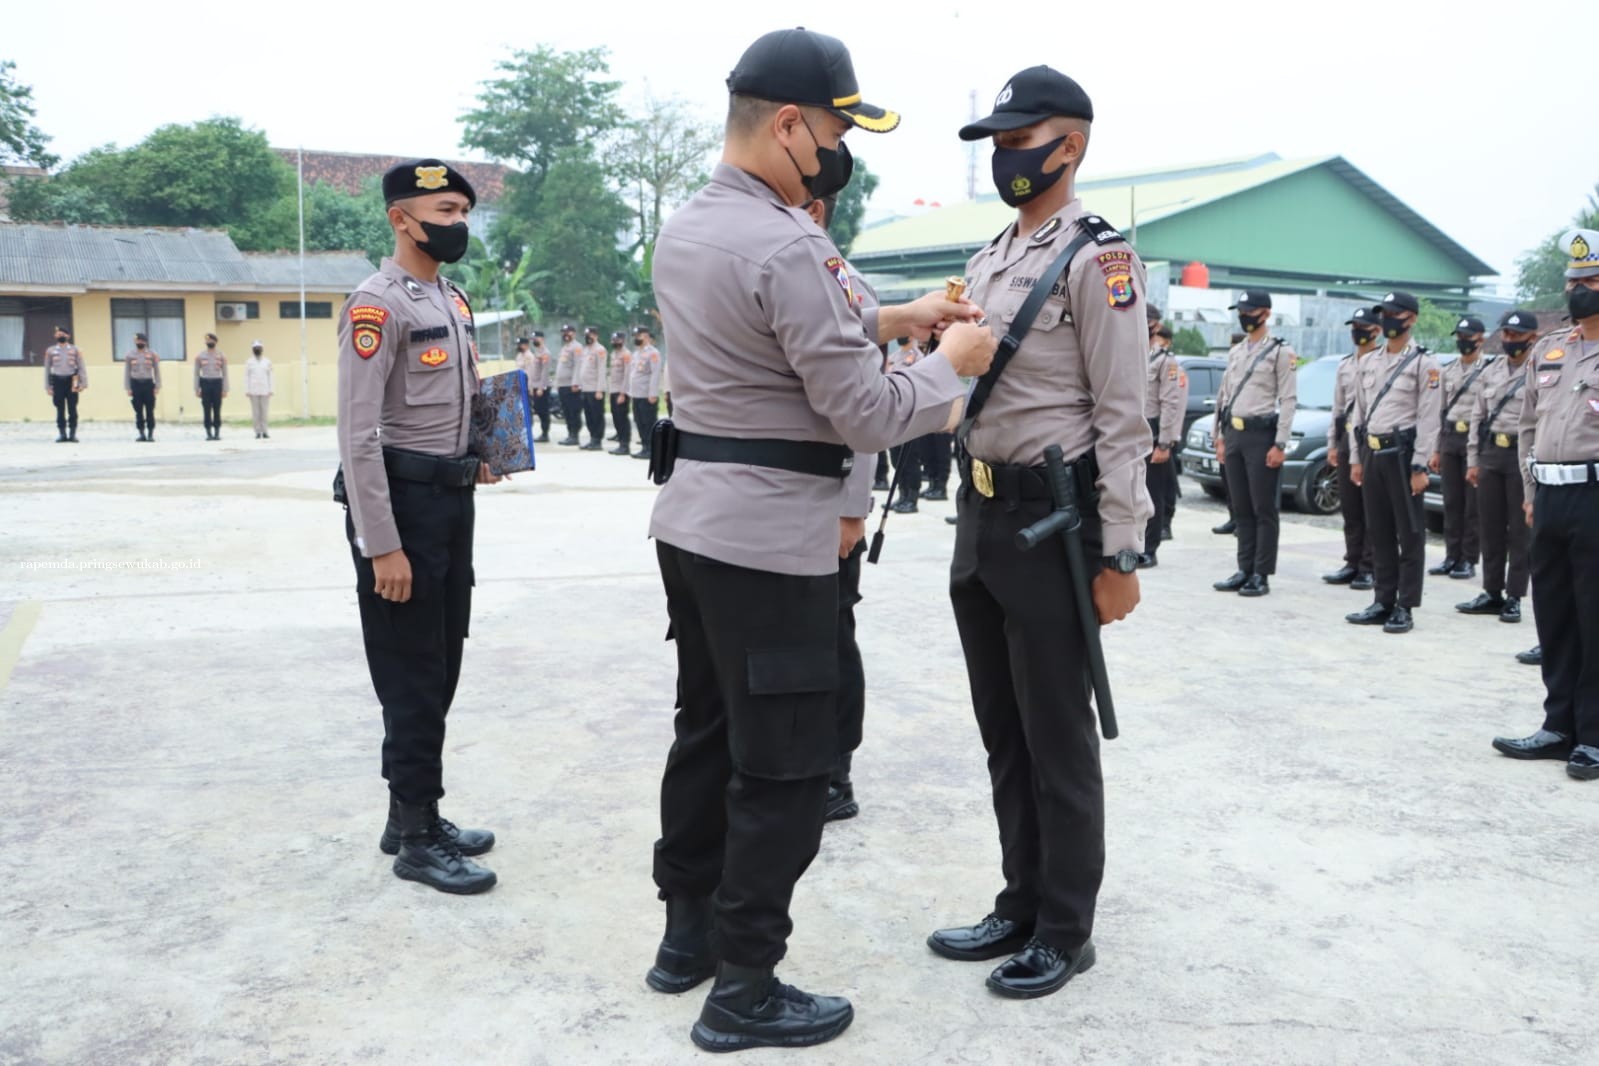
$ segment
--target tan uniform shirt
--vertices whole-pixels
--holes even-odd
[[[534,347],[532,351],[533,361],[533,369],[530,375],[530,388],[546,390],[552,387],[554,358],[547,348],[540,344]]]
[[[1468,366],[1463,357],[1442,368],[1441,402],[1443,427],[1439,447],[1444,453],[1465,455],[1468,451],[1467,437],[1473,412],[1476,407],[1484,382],[1494,360],[1480,353]]]
[[[207,348],[194,356],[194,386],[197,390],[201,380],[221,380],[223,391],[228,391],[227,361],[225,355],[218,349]]]
[[[1245,339],[1230,350],[1226,369],[1219,387],[1216,406],[1218,432],[1226,432],[1229,418],[1278,417],[1275,444],[1285,449],[1290,438],[1297,400],[1296,354],[1291,346],[1268,336],[1258,343]]]
[[[606,348],[596,343],[584,347],[579,358],[576,383],[584,394],[600,392],[603,388],[606,360]]]
[[[257,357],[252,355],[244,364],[246,383],[245,393],[249,396],[270,396],[274,391],[272,373],[272,365],[269,359],[264,356]]]
[[[1525,387],[1530,360],[1524,358],[1520,365],[1513,365],[1508,357],[1494,359],[1485,369],[1480,380],[1481,388],[1476,391],[1476,400],[1470,421],[1467,458],[1468,467],[1480,467],[1484,443],[1501,434],[1508,439],[1519,434],[1519,419],[1522,407],[1521,390]]]
[[[45,385],[49,387],[51,376],[64,377],[76,376],[78,380],[77,384],[80,389],[87,388],[87,367],[79,349],[74,344],[55,344],[46,350],[44,361]]]
[[[630,380],[630,366],[634,355],[627,348],[613,348],[610,353],[607,389],[611,394],[629,395],[628,384]]]
[[[574,341],[563,345],[559,351],[555,371],[554,385],[558,388],[570,388],[574,384],[578,359],[583,347]]]
[[[471,398],[480,381],[473,354],[471,310],[462,293],[443,278],[427,284],[411,276],[391,259],[385,258],[379,271],[367,279],[348,299],[339,317],[339,398],[337,435],[350,509],[359,547],[367,558],[382,555],[402,547],[392,514],[382,447],[393,447],[442,457],[461,457],[468,449]]]
[[[660,385],[663,363],[660,353],[653,345],[647,345],[633,352],[626,389],[627,393],[634,398],[658,399],[660,392]]]
[[[131,383],[136,380],[148,380],[154,383],[155,388],[160,389],[160,363],[159,356],[148,348],[141,350],[135,348],[124,355],[125,389],[131,389]]]
[[[1528,499],[1534,495],[1534,483],[1526,462],[1531,460],[1543,463],[1593,462],[1599,459],[1599,341],[1584,341],[1578,329],[1553,334],[1541,341],[1530,355],[1530,378],[1522,391],[1523,403],[1520,419],[1519,451]]]
[[[1333,433],[1338,434],[1341,425],[1342,436],[1329,437],[1329,448],[1349,455],[1348,446],[1350,431],[1353,425],[1356,390],[1364,356],[1358,350],[1342,357],[1336,369],[1332,401],[1332,408],[1334,420]]]
[[[1417,346],[1413,340],[1399,353],[1390,353],[1385,345],[1361,358],[1355,392],[1356,407],[1349,431],[1352,455],[1360,455],[1361,433],[1383,435],[1413,428],[1416,435],[1412,463],[1425,464],[1436,449],[1440,430],[1441,389],[1442,373],[1435,358],[1425,351],[1409,363],[1377,408],[1372,408],[1386,384]]]
[[[1002,374],[970,432],[966,445],[972,456],[992,464],[1042,465],[1044,448],[1056,443],[1069,461],[1094,450],[1099,468],[1099,506],[1105,554],[1143,549],[1145,526],[1154,509],[1146,490],[1144,462],[1152,447],[1145,415],[1148,333],[1139,295],[1147,291],[1144,265],[1131,248],[1120,241],[1104,247],[1090,240],[1074,257],[1062,279],[1052,279],[1051,293],[1022,344]],[[970,259],[966,267],[967,296],[985,311],[997,335],[1002,336],[1037,280],[1080,231],[1076,222],[1086,211],[1075,198],[1033,234],[1018,234],[1013,226]]]
[[[857,304],[839,251],[803,211],[785,205],[762,181],[728,164],[719,164],[708,183],[666,221],[654,252],[654,282],[663,321],[671,338],[675,419],[683,430],[724,437],[822,441],[869,453],[948,426],[964,387],[946,359],[933,358],[905,373],[883,375],[877,339],[877,313]],[[771,468],[680,460],[656,502],[649,533],[665,543],[730,564],[779,573],[820,576],[838,572],[838,520],[845,507],[847,481]]]
[[[1170,348],[1155,348],[1149,357],[1144,414],[1147,420],[1159,420],[1154,445],[1164,447],[1181,443],[1182,427],[1188,396],[1188,378]]]

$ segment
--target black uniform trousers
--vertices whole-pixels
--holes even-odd
[[[725,564],[657,540],[657,554],[678,661],[677,715],[661,788],[661,836],[654,848],[654,879],[664,896],[711,897],[716,911],[711,945],[720,960],[751,967],[771,967],[784,957],[792,924],[788,911],[794,887],[818,851],[830,772],[837,761],[838,576],[790,576]]]
[[[1480,455],[1479,484],[1476,490],[1481,529],[1483,589],[1491,594],[1503,594],[1519,599],[1525,596],[1529,583],[1528,549],[1530,534],[1524,515],[1525,490],[1518,463],[1517,446],[1514,438],[1507,448],[1500,448],[1490,440],[1483,443]]]
[[[890,453],[896,472],[898,484],[895,494],[895,502],[906,500],[914,501],[920,498],[923,481],[923,458],[925,454],[924,438],[917,438],[890,449]]]
[[[1237,525],[1237,569],[1243,573],[1269,576],[1275,573],[1278,555],[1281,496],[1281,471],[1267,466],[1266,455],[1275,445],[1275,429],[1234,430],[1229,426],[1225,431],[1225,478],[1227,482],[1232,516]]]
[[[1024,553],[1013,543],[1017,532],[1051,512],[1048,501],[1028,501],[1009,508],[1004,502],[984,497],[963,481],[960,491],[950,593],[967,667],[976,719],[987,754],[999,832],[1005,886],[995,899],[994,912],[1002,918],[1035,926],[1036,935],[1059,950],[1075,949],[1089,938],[1105,862],[1103,784],[1085,641],[1074,603],[1064,546],[1056,540]],[[1096,509],[1089,505],[1083,513],[1084,552],[1096,571],[1102,538]]]
[[[1154,511],[1146,526],[1145,551],[1153,556],[1162,542],[1161,534],[1165,525],[1169,524],[1176,505],[1177,487],[1176,455],[1175,450],[1164,463],[1154,463],[1151,458],[1146,460],[1146,489],[1154,506]],[[1158,419],[1150,420],[1152,438],[1158,435],[1159,430]]]
[[[383,716],[382,774],[394,796],[403,803],[422,805],[443,797],[442,760],[446,718],[456,690],[469,623],[473,574],[474,497],[472,488],[446,488],[390,477],[389,488],[393,517],[414,578],[410,600],[395,604],[375,594],[373,565],[356,546],[353,522],[346,513],[346,535],[351,544],[366,657]]]
[[[838,657],[839,681],[837,707],[838,752],[841,757],[853,753],[862,743],[865,699],[865,682],[862,655],[857,641],[855,607],[861,601],[860,588],[862,561],[866,548],[864,540],[844,559],[840,560],[838,579]]]
[[[629,447],[631,440],[631,422],[630,413],[631,407],[629,399],[625,393],[613,392],[610,396],[610,407],[613,425],[619,442],[622,447]]]
[[[874,483],[887,481],[890,473],[889,455],[887,451],[877,453],[875,473],[874,474]]]
[[[1544,728],[1574,737],[1578,744],[1599,746],[1599,484],[1592,481],[1582,485],[1536,486],[1531,549],[1531,572],[1536,624],[1543,651],[1542,673],[1546,689]]]
[[[559,391],[559,395],[563,417],[570,438],[576,439],[579,435],[582,424],[582,397],[581,393],[569,387],[562,387]]]
[[[947,491],[952,465],[953,455],[954,433],[933,433],[919,439],[922,446],[921,464],[923,473],[929,487],[941,491]]]
[[[1422,601],[1426,535],[1423,495],[1412,493],[1410,484],[1412,453],[1407,447],[1374,452],[1362,446],[1363,492],[1369,534],[1373,553],[1375,602],[1388,606],[1419,607]]]
[[[599,443],[604,441],[605,407],[605,401],[603,397],[590,393],[582,393],[581,398],[583,412],[590,438],[591,443]]]
[[[548,437],[551,421],[551,401],[549,389],[545,389],[541,392],[536,392],[532,397],[532,405],[534,413],[538,419],[541,429],[541,435]]]
[[[204,428],[209,433],[217,433],[220,429],[220,410],[222,401],[223,381],[219,378],[200,378],[199,382]]]
[[[1352,470],[1355,460],[1349,449],[1347,427],[1340,418],[1336,427],[1336,435],[1339,464],[1336,470],[1340,509],[1344,524],[1343,528],[1345,543],[1344,563],[1361,574],[1373,573],[1374,562],[1367,523],[1363,490],[1352,481]]]
[[[78,394],[73,389],[73,375],[50,375],[51,394],[56,413],[56,424],[61,435],[75,435],[78,422]]]
[[[1458,437],[1458,451],[1442,449],[1440,473],[1444,513],[1445,558],[1475,564],[1479,558],[1479,540],[1480,530],[1478,491],[1466,481],[1467,457],[1464,434],[1456,434],[1452,424],[1443,430],[1445,437]]]
[[[135,416],[137,429],[140,433],[153,432],[155,425],[154,407],[155,397],[155,388],[153,379],[132,379],[130,383],[131,401]]]
[[[637,397],[632,400],[633,412],[633,419],[637,426],[641,451],[646,455],[650,454],[652,433],[658,418],[658,402],[642,397]]]

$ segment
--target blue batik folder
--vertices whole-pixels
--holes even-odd
[[[479,392],[473,399],[469,451],[487,465],[493,474],[502,475],[535,469],[535,459],[531,404],[526,373],[521,368],[482,379]]]

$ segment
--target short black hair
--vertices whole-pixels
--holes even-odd
[[[784,104],[740,93],[732,93],[730,97],[725,129],[728,136],[745,136],[753,132]]]

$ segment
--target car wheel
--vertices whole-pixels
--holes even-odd
[[[1213,484],[1206,482],[1201,482],[1201,486],[1206,495],[1213,499],[1220,500],[1225,499],[1227,494],[1223,486],[1219,484]]]
[[[1338,512],[1340,505],[1340,496],[1336,469],[1323,461],[1313,472],[1302,480],[1296,502],[1300,511],[1325,516]]]

